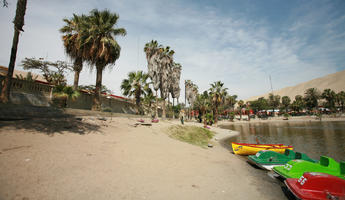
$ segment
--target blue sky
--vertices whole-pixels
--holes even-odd
[[[62,18],[71,18],[73,13],[80,14],[86,14],[93,9],[107,9],[120,15],[118,27],[124,27],[128,32],[127,36],[116,38],[122,48],[120,57],[113,68],[104,70],[103,83],[116,94],[120,94],[120,84],[130,71],[142,70],[147,71],[147,64],[143,48],[146,43],[153,39],[165,46],[169,46],[175,51],[174,60],[182,65],[181,88],[185,79],[190,79],[199,86],[199,90],[203,91],[209,88],[209,84],[217,80],[223,81],[231,94],[237,94],[242,99],[266,93],[270,91],[269,74],[272,78],[273,89],[278,89],[293,85],[345,69],[345,0],[320,1],[266,0],[259,1],[233,0],[205,1],[192,0],[188,1],[178,0],[145,1],[133,0],[79,0],[71,1],[63,0],[57,1],[35,0],[29,0],[25,20],[24,32],[21,36],[18,49],[16,69],[20,69],[20,61],[26,57],[43,57],[49,60],[64,60],[70,62],[69,58],[65,55],[58,29],[63,26]],[[8,66],[13,32],[12,20],[15,12],[16,0],[9,0],[9,8],[0,8],[0,26],[2,30],[0,40],[0,65]],[[95,71],[90,71],[86,64],[81,75],[80,84],[95,84]],[[73,81],[73,73],[69,73],[68,81],[71,85]],[[180,102],[185,97],[182,91]]]

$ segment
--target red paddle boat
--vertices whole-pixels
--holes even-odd
[[[299,179],[295,178],[289,178],[285,180],[285,184],[288,188],[297,198],[305,200],[345,200],[345,180],[328,174],[315,172],[305,172]]]

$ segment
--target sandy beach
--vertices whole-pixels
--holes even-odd
[[[218,131],[213,140],[214,148],[202,148],[170,138],[167,132],[168,127],[178,124],[178,121],[162,121],[151,126],[132,126],[137,122],[137,118],[118,117],[104,121],[103,118],[89,117],[73,119],[66,118],[56,119],[37,119],[0,122],[0,199],[125,199],[286,199],[278,182],[267,176],[266,172],[254,168],[247,163],[244,158],[235,155],[218,143],[222,138],[238,134],[227,130],[211,127],[211,131]],[[192,125],[197,123],[186,123]]]

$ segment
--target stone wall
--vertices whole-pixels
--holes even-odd
[[[110,111],[116,113],[121,113],[134,114],[136,113],[135,106],[130,100],[125,100],[114,98],[113,97],[107,98],[107,96],[102,95],[101,98],[101,109],[104,110]],[[92,106],[92,98],[93,98],[92,94],[85,93],[81,93],[79,97],[77,99],[73,100],[67,100],[67,108],[82,109],[91,110]]]
[[[12,83],[11,87],[10,98],[11,102],[15,104],[29,105],[38,106],[50,106],[51,102],[51,98],[52,92],[53,87],[50,85],[31,81],[16,79],[12,79]],[[2,84],[5,78],[4,76],[0,76],[0,92],[2,89]]]
[[[11,103],[32,106],[50,107],[53,103],[52,102],[52,94],[53,86],[37,82],[23,80],[12,78],[12,84],[10,98]],[[113,97],[109,98],[103,95],[101,98],[102,110],[106,110],[111,111],[115,113],[121,113],[134,114],[136,113],[135,106],[130,100],[114,98]],[[92,104],[92,94],[85,93],[81,93],[79,97],[75,101],[67,100],[66,105],[67,109],[68,108],[91,110]],[[0,92],[2,89],[2,83],[5,78],[4,76],[0,76]]]

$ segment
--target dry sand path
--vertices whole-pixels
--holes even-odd
[[[278,183],[269,177],[262,171],[254,168],[246,163],[244,159],[233,154],[227,149],[217,143],[213,148],[206,149],[172,139],[165,133],[168,127],[179,122],[165,121],[149,127],[141,126],[133,127],[136,119],[122,118],[113,118],[112,122],[98,120],[90,117],[81,121],[68,119],[50,120],[43,119],[22,121],[0,122],[0,200],[13,199],[40,199],[44,200],[57,199],[69,200],[82,199],[180,199],[218,199],[286,199]],[[215,135],[222,138],[227,132]]]

